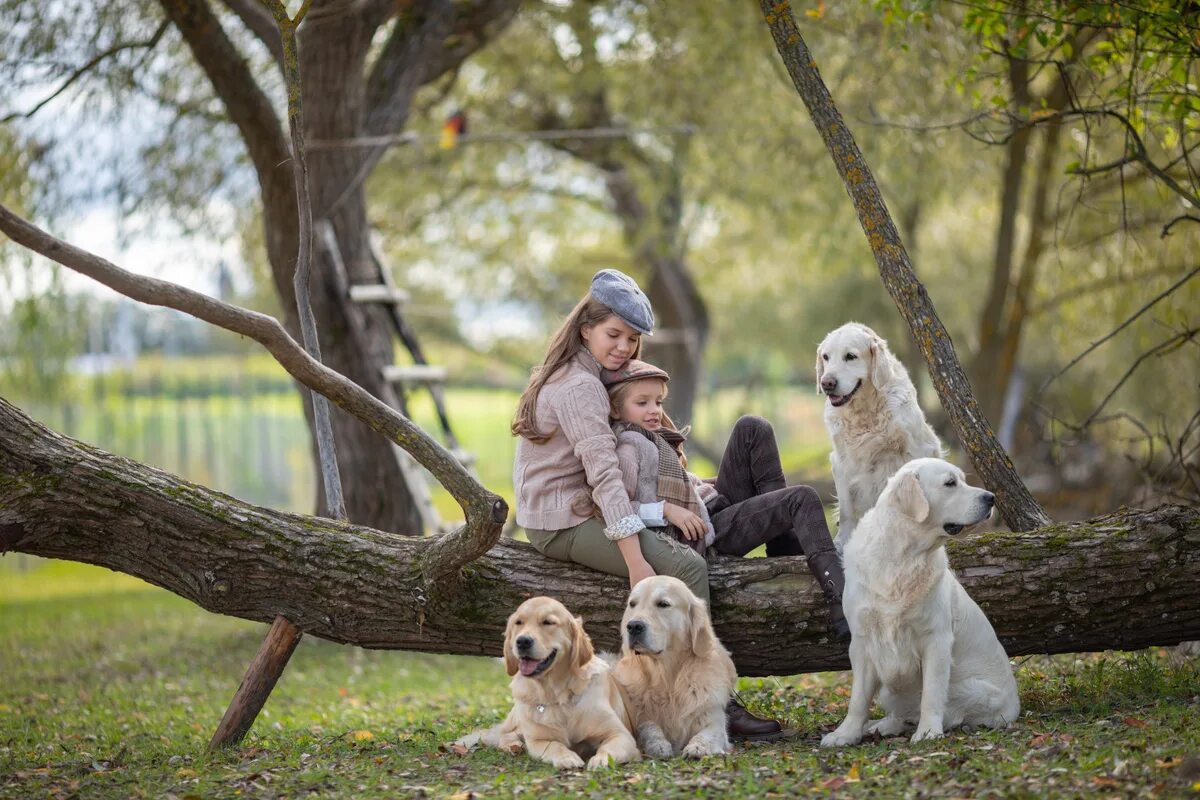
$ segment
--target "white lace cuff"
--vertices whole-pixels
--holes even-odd
[[[634,514],[622,518],[612,526],[604,529],[604,533],[607,538],[614,541],[623,539],[636,534],[647,527],[638,515]]]

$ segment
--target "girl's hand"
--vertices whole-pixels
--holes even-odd
[[[647,561],[643,560],[638,564],[628,566],[629,572],[629,580],[631,589],[635,587],[637,583],[646,578],[652,577],[656,574],[654,570]]]
[[[690,541],[702,540],[706,532],[706,527],[701,517],[686,509],[668,502],[664,502],[664,518],[682,532],[683,536]]]

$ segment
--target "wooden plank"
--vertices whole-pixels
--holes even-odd
[[[383,368],[383,376],[386,381],[398,383],[444,383],[449,375],[445,367],[440,366],[415,364],[403,366],[399,365],[388,365]]]
[[[349,286],[349,296],[352,301],[358,303],[373,303],[399,305],[406,303],[409,299],[408,293],[402,289],[381,284],[361,284]]]

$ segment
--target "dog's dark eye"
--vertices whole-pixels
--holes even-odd
[[[543,626],[552,626],[556,624],[557,623],[553,620],[551,619],[547,619],[542,621]]]
[[[519,626],[523,625],[523,620],[519,619],[518,619],[513,622],[514,627],[515,626]]]
[[[630,601],[628,605],[629,605],[630,608],[635,608],[636,606],[636,601]]]
[[[859,357],[852,353],[847,353],[845,356],[845,361],[851,361],[855,360]]]
[[[671,605],[668,601],[664,600],[660,600],[656,602],[656,606],[660,608],[667,608]]]
[[[947,479],[944,485],[947,487],[952,487],[956,486],[956,479],[952,477]]]
[[[830,360],[830,356],[827,354],[823,354],[822,359],[826,362]]]

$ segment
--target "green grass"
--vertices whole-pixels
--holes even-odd
[[[558,773],[527,758],[483,751],[460,757],[439,751],[438,744],[501,717],[507,702],[506,677],[495,659],[368,651],[305,638],[246,742],[236,750],[209,756],[204,748],[266,627],[209,614],[168,593],[99,568],[8,556],[0,565],[0,798],[253,797],[573,796],[697,797],[702,796],[990,797],[1200,796],[1179,760],[1200,751],[1200,678],[1195,664],[1173,665],[1163,652],[1027,659],[1018,672],[1025,715],[1006,732],[953,733],[943,740],[913,746],[898,738],[831,752],[817,749],[818,736],[838,722],[845,709],[849,675],[836,674],[742,681],[742,696],[756,709],[782,715],[801,730],[797,739],[769,746],[739,746],[732,756],[693,762],[648,762],[598,773]]]

